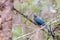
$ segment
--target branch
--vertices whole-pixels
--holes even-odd
[[[34,24],[35,24],[32,20],[28,18],[29,17],[25,15],[14,8],[14,10],[24,17],[28,20]]]
[[[24,17],[28,20],[34,24],[35,24],[32,20],[28,18],[29,17],[25,15],[14,8],[13,9]],[[55,21],[51,20],[50,22],[46,23],[47,24],[39,29],[44,29],[46,25],[49,25],[51,21],[51,24],[53,24],[58,21],[60,20],[60,19],[56,19],[58,20],[53,20]],[[55,18],[54,17],[54,19],[55,19]],[[52,21],[53,21],[53,22],[52,23]]]
[[[53,31],[53,32],[57,30],[59,27],[55,27]]]
[[[30,35],[36,32],[34,30],[33,32],[20,36],[16,38],[16,40],[23,37]]]

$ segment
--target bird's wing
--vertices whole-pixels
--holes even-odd
[[[45,24],[45,23],[42,19],[38,18],[36,18],[35,21],[41,24]]]

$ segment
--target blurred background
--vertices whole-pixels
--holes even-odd
[[[51,28],[52,32],[53,30],[57,38],[56,39],[57,40],[60,40],[60,30],[59,32],[60,28],[60,7],[59,3],[60,5],[60,0],[15,0],[14,3],[14,7],[17,11],[14,11],[15,15],[14,13],[13,19],[12,32],[12,39],[15,40],[55,40],[55,39],[53,39],[51,35],[50,36],[47,32],[40,30],[40,29],[38,25],[36,25],[30,21],[29,20],[30,18],[33,22],[33,15],[35,14],[39,17],[43,19],[45,19],[43,20],[47,23],[50,23],[46,25],[50,26],[48,27]],[[27,17],[24,17],[24,15],[27,16]],[[20,12],[17,12],[18,10]],[[28,17],[29,19],[26,18]],[[21,15],[22,13],[23,15]],[[59,19],[59,20],[58,21],[58,19]]]
[[[0,40],[60,40],[60,0],[0,0]],[[46,23],[47,26],[55,33],[56,37],[56,39],[53,39],[50,33],[49,35],[47,31],[45,28],[41,28],[44,26],[39,26],[34,24],[34,22],[33,18],[34,14],[38,16],[38,17],[43,19]]]

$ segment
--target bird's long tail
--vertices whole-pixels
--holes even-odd
[[[46,28],[48,31],[48,33],[51,33],[52,37],[55,38],[56,38],[55,33],[54,32],[50,30],[50,27],[49,29],[47,25]]]

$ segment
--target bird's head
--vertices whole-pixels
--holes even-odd
[[[34,15],[34,19],[35,18],[38,16]]]

